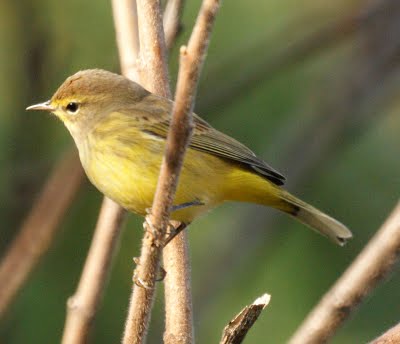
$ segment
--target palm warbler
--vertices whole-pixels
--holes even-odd
[[[43,110],[51,112],[61,119],[71,134],[79,151],[80,160],[89,179],[101,192],[128,210],[144,216],[147,209],[151,207],[165,145],[173,102],[151,93],[136,83],[124,77],[107,71],[96,69],[81,71],[67,78],[49,101],[28,107],[27,110]],[[284,177],[260,159],[248,148],[234,139],[216,130],[194,113],[193,118],[195,126],[192,138],[184,160],[171,218],[187,224],[210,209],[225,201],[251,202],[273,207],[287,213],[341,245],[352,236],[351,232],[339,222],[290,194],[280,187],[284,181]]]

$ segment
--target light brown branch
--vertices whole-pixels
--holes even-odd
[[[400,203],[398,203],[395,209],[372,239],[332,288],[328,291],[289,341],[290,344],[308,344],[325,342],[332,335],[348,316],[351,312],[372,290],[385,276],[391,269],[398,258],[400,251]]]
[[[133,289],[124,332],[123,343],[143,343],[146,337],[155,290],[155,282],[160,260],[162,248],[160,244],[163,240],[166,227],[168,223],[169,213],[177,183],[178,174],[182,158],[177,151],[175,157],[178,163],[171,165],[171,161],[164,159],[152,208],[152,213],[147,217],[144,225],[145,233],[142,243],[140,259],[134,274],[135,284]],[[137,6],[140,46],[140,52],[137,65],[141,84],[151,92],[170,98],[167,69],[165,44],[161,19],[161,11],[159,1],[155,0],[137,0]],[[167,151],[171,144],[171,136],[169,133],[167,143]]]
[[[167,49],[171,48],[177,36],[181,30],[182,26],[181,21],[181,16],[183,8],[184,0],[169,0],[166,5],[164,12],[163,18],[163,22],[165,38]]]
[[[163,263],[166,274],[164,281],[165,295],[165,323],[164,344],[170,344],[190,343],[194,342],[193,314],[191,284],[191,272],[190,265],[189,248],[186,229],[179,234],[163,249]]]
[[[17,293],[33,269],[48,249],[57,230],[59,224],[63,218],[83,180],[83,171],[81,167],[77,156],[75,152],[68,152],[55,167],[43,188],[37,200],[23,223],[17,236],[11,244],[0,265],[0,280],[5,282],[0,284],[0,317],[4,315],[8,307],[14,299]]]
[[[258,318],[261,313],[269,303],[271,298],[269,294],[265,294],[255,300],[252,304],[247,306],[238,313],[229,323],[224,329],[222,338],[219,344],[241,344],[248,332],[254,324]]]
[[[67,316],[62,342],[63,344],[78,343],[86,343],[90,332],[90,328],[94,320],[95,314],[101,299],[108,275],[110,270],[113,254],[117,245],[122,222],[124,218],[125,212],[121,211],[121,207],[105,196],[100,212],[94,235],[77,290],[75,294],[69,299],[67,305],[68,309]]]
[[[139,74],[139,80],[141,85],[153,93],[163,96],[167,98],[171,98],[171,94],[169,85],[166,48],[162,23],[162,15],[159,0],[137,0],[138,25],[139,29],[140,52],[137,66]]]
[[[379,337],[372,341],[370,344],[395,344],[400,343],[400,323],[390,329]]]
[[[194,96],[190,93],[195,91],[203,57],[209,39],[195,28],[193,37],[207,38],[202,42],[190,41],[189,46],[195,53],[199,53],[197,62],[191,65],[191,56],[186,49],[182,50],[181,58],[187,65],[191,74],[180,73],[178,79],[177,94],[167,141],[166,151],[161,168],[160,175],[151,213],[147,218],[146,232],[142,248],[141,257],[135,275],[136,285],[133,291],[125,332],[124,343],[139,343],[143,341],[147,330],[155,284],[154,285],[161,250],[158,242],[164,238],[165,228],[168,222],[169,213],[172,203],[185,150],[189,140],[192,128],[190,115]],[[158,22],[159,14],[159,3],[154,1],[146,2],[139,0],[138,5],[140,45],[140,52],[141,80],[145,87],[157,94],[168,96],[170,92],[168,86],[166,74],[166,66],[159,62],[165,62],[164,44],[160,40],[162,36],[161,23]],[[190,302],[182,313],[184,318],[176,321],[185,328],[184,333],[166,333],[166,338],[174,338],[186,343],[192,341],[191,324],[191,313],[187,308]],[[183,258],[179,252],[187,252],[183,238],[172,240],[170,249],[164,253],[172,252],[179,257]],[[182,265],[183,270],[176,274],[170,270],[166,274],[175,275],[184,287],[181,291],[187,293],[191,291],[187,285],[188,281],[181,277],[189,276],[186,264]],[[214,17],[214,12],[210,12],[210,2],[205,1],[202,8],[202,13],[211,21]],[[154,61],[147,64],[151,68],[144,73],[143,66],[147,66],[143,60]],[[180,311],[176,309],[169,315],[174,317]],[[181,293],[175,289],[174,294],[176,299]],[[208,24],[205,28],[210,29],[212,25]],[[190,90],[184,87],[188,86],[193,88]],[[190,331],[186,324],[190,323]],[[190,294],[186,294],[191,300]],[[188,261],[186,256],[183,260]]]
[[[137,64],[137,60],[139,52],[139,43],[138,22],[136,1],[132,0],[112,0],[112,7],[115,26],[116,38],[118,49],[122,74],[134,81],[138,81],[139,79]]]
[[[166,156],[167,161],[173,152],[179,152],[183,155],[188,142],[192,126],[192,114],[198,81],[205,57],[212,28],[219,5],[219,0],[205,0],[203,2],[187,47],[182,47],[180,53],[180,66],[173,110],[173,122],[171,126],[182,139],[174,142]],[[193,330],[192,309],[188,250],[185,237],[186,233],[183,232],[164,249],[164,267],[167,272],[165,283],[166,325],[164,340],[165,344],[180,343],[193,343]]]

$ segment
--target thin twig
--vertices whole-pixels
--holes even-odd
[[[75,152],[68,152],[55,167],[43,188],[37,200],[23,223],[17,236],[11,244],[0,265],[0,280],[5,282],[0,284],[0,317],[4,315],[8,307],[14,299],[18,291],[40,259],[48,249],[57,230],[59,224],[63,218],[83,180],[83,171],[81,167],[77,156]]]
[[[184,0],[169,0],[166,5],[164,12],[163,19],[163,23],[165,36],[165,40],[167,49],[170,49],[175,41],[177,36],[181,30],[182,26],[181,21],[181,16],[183,8]]]
[[[336,283],[324,296],[319,303],[307,317],[303,323],[290,340],[289,343],[294,344],[308,344],[325,342],[337,329],[349,315],[354,308],[359,304],[386,275],[391,269],[398,258],[400,251],[400,201],[391,214],[373,238]]]
[[[171,146],[172,152],[185,150],[192,127],[192,113],[199,78],[206,54],[212,28],[219,5],[219,0],[204,0],[201,7],[187,47],[181,47],[180,54],[180,65],[172,117],[180,124],[172,123],[172,127],[176,129],[177,134],[185,139]],[[183,235],[187,233],[183,233],[164,248],[164,267],[167,272],[165,283],[166,325],[164,340],[165,344],[180,343],[193,343],[192,307],[190,287],[190,277],[188,251]],[[182,260],[181,255],[185,255],[186,259]],[[182,279],[185,275],[187,280]]]
[[[393,344],[400,343],[400,323],[399,323],[377,338],[371,342],[369,343],[372,344]]]
[[[78,343],[87,343],[91,325],[92,325],[98,306],[100,302],[110,269],[113,256],[119,237],[122,222],[124,218],[125,212],[121,211],[121,207],[109,199],[105,197],[103,201],[94,235],[77,290],[75,294],[69,299],[67,305],[68,309],[62,342],[63,344]]]
[[[265,294],[255,300],[252,304],[247,306],[243,309],[230,321],[228,325],[224,328],[222,338],[219,344],[241,344],[248,332],[254,324],[258,318],[261,313],[269,303],[271,298],[269,294]]]

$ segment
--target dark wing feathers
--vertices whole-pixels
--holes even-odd
[[[251,167],[255,171],[265,177],[266,177],[278,185],[282,185],[285,179],[282,175],[256,156],[249,148],[232,138],[220,132],[209,126],[208,125],[208,130],[201,130],[200,133],[197,129],[197,120],[200,118],[196,116],[194,118],[195,128],[190,145],[194,149],[210,153],[218,156],[236,161]],[[200,125],[203,125],[204,120],[201,120]]]
[[[205,152],[227,159],[235,161],[251,169],[260,175],[271,181],[277,185],[283,185],[285,179],[280,173],[258,158],[249,148],[232,138],[218,131],[212,127],[205,121],[193,113],[193,120],[195,126],[191,141],[189,146],[194,149]],[[158,116],[154,114],[150,115],[151,120],[144,123],[142,130],[147,133],[152,134],[159,137],[166,138],[169,125],[169,118],[165,118],[164,122],[159,119],[164,116],[165,112],[169,113],[168,109],[160,108]],[[142,114],[144,109],[141,110]]]

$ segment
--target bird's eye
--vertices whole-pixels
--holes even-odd
[[[66,107],[67,112],[71,114],[75,114],[78,110],[79,108],[79,104],[76,102],[70,102]]]

